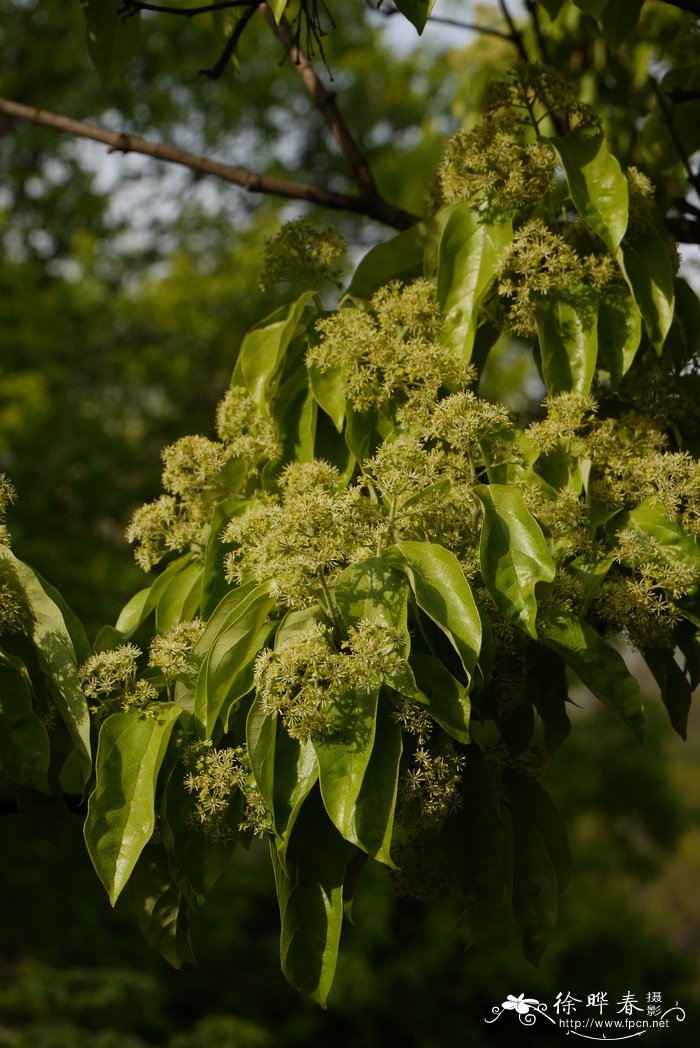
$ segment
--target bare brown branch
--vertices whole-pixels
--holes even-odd
[[[370,199],[380,199],[379,194],[367,161],[339,111],[335,94],[326,88],[307,57],[298,45],[291,27],[284,17],[278,26],[269,7],[265,4],[264,11],[274,33],[280,41],[296,67],[309,93],[324,119],[354,177],[360,191]]]
[[[149,141],[134,135],[110,131],[56,113],[27,106],[11,100],[0,98],[0,112],[11,118],[24,120],[78,137],[99,142],[107,146],[111,152],[136,153],[188,168],[238,186],[249,192],[305,201],[326,208],[365,215],[398,230],[409,228],[418,221],[417,217],[389,203],[378,196],[359,195],[338,193],[317,185],[302,183],[253,172],[247,169],[226,164],[167,145]]]

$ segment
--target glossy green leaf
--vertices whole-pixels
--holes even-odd
[[[249,331],[241,344],[238,361],[234,373],[234,382],[244,385],[257,405],[265,411],[267,404],[267,393],[283,361],[284,357],[307,305],[315,294],[309,291],[304,293],[288,307],[279,310],[269,318],[268,322]]]
[[[417,652],[411,655],[411,665],[419,691],[410,696],[415,701],[424,706],[428,714],[451,736],[458,741],[465,744],[470,741],[469,732],[470,704],[466,689],[449,671],[440,660],[432,656]]]
[[[139,927],[147,942],[163,956],[173,968],[179,969],[185,961],[194,962],[189,936],[190,907],[171,878],[166,850],[162,845],[152,843],[147,846],[135,870],[129,889],[130,898],[135,911]]]
[[[0,652],[0,779],[6,779],[15,784],[45,793],[49,793],[48,774],[50,759],[50,746],[47,731],[33,709],[28,672],[20,661]]]
[[[611,384],[615,387],[626,373],[633,362],[640,345],[641,337],[641,315],[631,295],[628,292],[614,301],[600,301],[597,326],[598,348],[603,364],[609,372]]]
[[[627,228],[629,203],[627,181],[616,158],[608,150],[603,135],[582,138],[573,134],[560,138],[554,138],[549,140],[557,152],[565,172],[570,195],[580,216],[597,234],[613,254],[617,251]]]
[[[667,649],[649,650],[644,652],[644,658],[660,690],[661,698],[668,713],[671,725],[684,741],[687,737],[687,727],[692,698],[692,692],[690,682],[674,658],[674,651]]]
[[[536,618],[537,614],[536,587],[538,583],[554,581],[555,565],[540,527],[525,505],[521,492],[510,485],[478,485],[474,491],[484,506],[484,520],[480,543],[480,562],[483,579],[497,606],[506,617],[517,623],[537,640]]]
[[[574,301],[553,293],[538,302],[535,312],[544,379],[549,397],[563,392],[575,392],[584,396],[588,395],[595,372],[598,350],[597,327],[597,298],[589,289],[581,287]]]
[[[103,87],[124,71],[136,54],[140,30],[140,15],[134,12],[127,18],[123,17],[118,4],[99,0],[80,0],[85,22],[89,54]]]
[[[560,812],[547,792],[541,784],[533,780],[519,778],[510,783],[507,791],[508,803],[518,819],[529,823],[538,830],[544,841],[557,875],[557,886],[560,893],[566,888],[571,879],[572,859],[566,827]]]
[[[79,681],[73,643],[59,607],[44,590],[32,569],[15,557],[8,547],[0,545],[0,569],[17,589],[31,615],[31,637],[42,670],[51,683],[54,702],[71,738],[79,764],[81,785],[86,783],[92,766],[88,707]]]
[[[651,500],[646,500],[625,514],[614,519],[615,530],[631,528],[637,532],[642,540],[648,539],[652,547],[650,551],[655,559],[659,559],[669,564],[682,564],[696,573],[700,573],[700,548],[695,538],[685,533],[679,521],[675,520],[668,520],[662,507]]]
[[[469,202],[464,202],[453,210],[445,226],[438,251],[437,294],[444,318],[440,334],[440,341],[466,361],[470,361],[476,332],[479,306],[495,277],[502,254],[512,240],[512,224],[510,220],[497,224],[487,224],[478,220]]]
[[[156,607],[156,629],[158,633],[164,632],[172,626],[180,622],[194,618],[199,607],[201,587],[202,568],[200,564],[194,563],[189,563],[171,579],[159,597]]]
[[[409,585],[405,574],[389,566],[382,558],[374,557],[348,567],[339,576],[334,587],[334,598],[346,626],[357,626],[363,621],[370,621],[397,629],[404,639],[403,655],[407,655],[410,642],[407,625],[407,612],[409,593]]]
[[[287,853],[287,873],[283,867],[272,844],[271,851],[282,925],[280,943],[282,970],[293,987],[325,1007],[335,972],[343,915],[343,881],[349,848],[327,817],[316,794],[312,793],[299,812]]]
[[[253,685],[253,663],[259,651],[265,644],[271,628],[266,622],[270,610],[274,607],[275,599],[266,592],[252,596],[231,613],[217,637],[213,640],[198,674],[194,698],[194,715],[198,730],[203,738],[211,737],[217,718],[225,715],[232,704],[250,691]]]
[[[674,302],[674,274],[665,239],[656,234],[650,233],[630,244],[624,243],[617,253],[616,257],[640,311],[652,344],[660,352],[673,320]]]
[[[436,0],[395,0],[396,6],[415,27],[419,33],[422,33]]]
[[[346,413],[345,379],[341,369],[332,368],[322,371],[315,365],[309,365],[308,371],[310,386],[314,396],[320,407],[331,419],[337,431],[341,432],[345,421]]]
[[[375,736],[372,751],[352,813],[345,836],[374,859],[396,869],[390,853],[399,777],[399,770],[402,752],[402,730],[393,717],[393,712],[388,702],[380,696],[377,710]]]
[[[289,0],[268,0],[269,6],[275,18],[276,23],[279,24],[287,6],[288,6]]]
[[[377,692],[348,690],[334,695],[328,713],[332,733],[313,739],[319,770],[319,782],[324,805],[331,820],[345,839],[356,844],[354,828],[355,807],[374,746],[378,698]]]
[[[246,744],[254,779],[261,796],[270,812],[274,812],[274,799],[273,795],[274,781],[275,747],[277,732],[277,715],[264,710],[260,701],[256,696],[251,706],[246,721]]]
[[[438,625],[448,638],[459,655],[466,673],[470,678],[476,665],[481,643],[481,621],[468,583],[455,555],[436,543],[401,541],[386,551],[384,560],[406,573],[418,606]]]
[[[84,831],[86,843],[96,872],[107,890],[113,906],[128,881],[141,852],[152,835],[155,824],[154,800],[157,777],[173,728],[182,711],[174,704],[159,703],[150,707],[148,716],[137,710],[117,713],[107,718],[100,731],[96,761],[96,786],[90,797]]]
[[[155,579],[151,585],[138,591],[127,603],[119,614],[115,628],[126,639],[132,636],[135,632],[156,608],[161,598],[175,578],[191,564],[192,558],[190,554],[186,554],[169,563]]]
[[[318,779],[318,765],[314,748],[309,739],[303,743],[291,738],[283,730],[278,737],[275,748],[274,780],[273,785],[273,818],[276,837],[276,850],[282,866],[286,868],[286,852],[293,827],[302,805]]]
[[[381,286],[391,280],[406,282],[422,276],[425,230],[421,222],[371,249],[363,258],[357,267],[347,292],[350,297],[366,299]]]
[[[581,680],[606,707],[614,713],[641,739],[644,735],[645,721],[642,697],[638,683],[628,670],[622,656],[586,622],[571,612],[561,610],[547,609],[544,616],[544,641],[551,649],[559,654]]]
[[[58,607],[71,640],[78,666],[85,662],[91,653],[91,647],[83,625],[66,602],[61,593],[33,568],[35,576],[46,594]]]

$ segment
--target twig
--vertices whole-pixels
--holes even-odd
[[[361,193],[369,199],[381,199],[367,161],[339,111],[335,93],[327,90],[317,74],[308,58],[301,49],[291,27],[284,17],[277,26],[269,6],[265,3],[263,10],[273,32],[280,41],[296,67],[309,93],[324,119],[354,177]]]
[[[210,69],[199,69],[200,74],[212,80],[219,79],[223,74],[245,29],[258,8],[258,3],[246,9],[238,20],[215,66]]]
[[[700,244],[700,221],[682,217],[670,216],[666,218],[666,225],[669,231],[679,243],[694,244]]]
[[[651,78],[652,88],[657,99],[662,116],[670,134],[679,157],[687,173],[689,183],[697,190],[700,186],[700,179],[694,173],[686,150],[673,123],[672,115],[669,111],[666,102],[660,89],[655,79]]]
[[[507,6],[505,0],[499,0],[499,4],[501,11],[509,29],[510,36],[520,55],[523,61],[529,62],[530,60],[524,45],[522,35],[515,25]]]
[[[668,98],[675,104],[681,104],[687,102],[700,100],[700,89],[690,90],[676,89],[674,90],[665,92]]]
[[[190,19],[199,15],[217,11],[257,5],[258,0],[226,0],[193,8],[174,7],[151,3],[140,0],[123,0],[123,5],[116,13],[128,17],[143,11],[147,11],[184,17]]]
[[[99,128],[52,112],[27,106],[11,100],[0,98],[0,113],[104,144],[113,152],[136,153],[189,168],[202,174],[213,176],[251,192],[304,201],[334,210],[348,211],[369,217],[398,230],[408,229],[418,221],[418,217],[389,203],[380,197],[339,193],[313,184],[299,183],[253,172],[246,169],[225,164],[163,144],[151,142],[140,137]]]
[[[683,213],[691,214],[697,218],[700,218],[700,208],[685,199],[686,198],[677,197],[672,200],[673,206]]]

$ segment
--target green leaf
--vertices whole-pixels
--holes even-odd
[[[164,632],[172,626],[180,622],[193,619],[199,607],[201,587],[202,568],[201,564],[189,563],[179,572],[171,578],[167,586],[163,589],[156,606],[156,629],[158,633]]]
[[[566,177],[570,195],[580,216],[597,234],[614,255],[617,251],[627,228],[629,203],[627,181],[617,160],[608,150],[603,135],[581,138],[573,134],[560,138],[553,138],[549,140],[559,155]]]
[[[477,661],[481,643],[481,621],[468,583],[455,555],[438,544],[424,542],[402,541],[385,551],[386,562],[405,572],[418,605],[446,635],[459,655],[468,678],[472,675]]]
[[[470,742],[469,731],[470,704],[465,687],[451,674],[440,660],[432,656],[421,653],[412,653],[411,658],[411,667],[415,675],[418,692],[411,695],[412,699],[425,707],[427,713],[452,737],[465,745]]]
[[[262,410],[266,410],[268,391],[282,363],[287,350],[307,305],[314,296],[314,292],[309,291],[304,293],[290,305],[272,315],[276,319],[271,322],[253,329],[247,333],[241,344],[238,361],[234,373],[234,384],[244,385],[255,402]]]
[[[395,720],[389,703],[380,697],[377,712],[375,735],[372,751],[352,813],[346,837],[373,858],[392,868],[397,868],[391,857],[390,850],[399,779],[399,770],[402,752],[402,730]]]
[[[560,655],[581,680],[606,707],[614,713],[642,740],[644,734],[645,721],[642,697],[638,683],[628,670],[621,655],[609,644],[586,622],[571,612],[561,610],[547,609],[544,615],[544,639],[547,646]]]
[[[560,894],[570,882],[572,866],[572,858],[565,824],[558,809],[547,792],[540,783],[519,777],[510,783],[507,792],[509,805],[519,820],[529,823],[538,830],[544,841],[557,875],[557,886]]]
[[[187,770],[179,759],[171,771],[165,788],[162,808],[161,837],[168,850],[182,871],[192,891],[200,899],[206,895],[223,874],[233,851],[233,841],[221,841],[193,828],[196,824],[196,795],[186,788],[185,781]]]
[[[53,699],[71,738],[79,765],[81,785],[86,784],[92,766],[88,707],[79,681],[73,643],[59,607],[44,590],[32,569],[17,559],[7,547],[0,545],[0,570],[20,592],[31,615],[31,637],[42,671],[51,682]]]
[[[353,409],[349,402],[346,406],[347,419],[345,438],[348,447],[359,463],[371,457],[391,430],[392,426],[384,419],[373,412],[361,412]]]
[[[650,540],[654,559],[659,559],[670,565],[681,564],[700,574],[700,548],[695,538],[686,534],[678,520],[668,520],[662,507],[651,500],[645,500],[629,512],[614,519],[614,530],[632,528],[641,536]],[[623,560],[627,566],[635,566]]]
[[[567,0],[539,0],[541,6],[545,9],[552,20],[557,17]]]
[[[268,0],[269,6],[274,16],[276,24],[279,24],[287,6],[288,6],[289,0]]]
[[[339,576],[334,587],[335,601],[346,626],[358,626],[363,620],[381,624],[398,630],[404,639],[402,655],[407,656],[410,643],[407,625],[407,612],[409,593],[409,586],[405,574],[389,566],[382,558],[375,557],[348,567]]]
[[[355,807],[374,746],[378,699],[378,693],[355,690],[347,690],[333,695],[328,715],[332,733],[313,739],[318,764],[320,787],[324,805],[331,820],[345,839],[357,844],[354,825]]]
[[[136,13],[124,18],[120,12],[118,3],[111,3],[106,0],[80,0],[86,27],[86,31],[89,54],[103,87],[124,71],[136,54],[140,30],[140,15]]]
[[[650,339],[656,350],[660,352],[673,320],[674,302],[674,275],[665,240],[656,234],[650,233],[630,244],[623,243],[615,255],[642,316]]]
[[[77,663],[81,665],[91,655],[91,647],[84,628],[79,620],[58,590],[44,579],[37,571],[33,569],[35,576],[47,595],[59,608],[66,628],[71,639]]]
[[[415,27],[420,34],[423,30],[427,22],[435,2],[435,0],[395,0],[396,6]]]
[[[250,691],[253,685],[253,664],[256,656],[267,640],[272,626],[266,622],[269,613],[275,604],[275,598],[264,592],[251,594],[250,599],[240,604],[227,618],[220,632],[212,642],[198,673],[194,699],[194,715],[200,737],[210,738],[217,719],[227,714],[232,704]]]
[[[548,753],[552,753],[563,743],[570,733],[571,727],[566,708],[568,693],[564,667],[561,659],[551,651],[540,645],[532,656],[527,677],[527,686],[533,698],[533,702],[543,725],[545,749]]]
[[[341,369],[331,368],[321,371],[316,365],[310,365],[308,369],[310,387],[317,402],[322,409],[331,419],[339,434],[342,430],[346,414],[345,379]]]
[[[536,640],[538,636],[536,627],[537,605],[535,590],[538,582],[552,582],[555,574],[555,565],[541,529],[525,505],[521,492],[515,487],[493,484],[488,486],[480,485],[474,489],[484,508],[484,521],[480,543],[480,556],[481,572],[485,583],[499,610],[508,618],[516,622]]]
[[[440,341],[467,362],[471,358],[477,326],[478,309],[496,274],[503,251],[512,241],[512,221],[489,225],[479,222],[469,202],[464,202],[453,210],[443,231],[438,253],[437,294],[444,318],[440,334]]]
[[[135,910],[139,927],[147,942],[177,970],[184,961],[194,962],[189,937],[190,907],[174,883],[169,870],[167,853],[162,845],[150,843],[146,848],[137,866],[129,888],[130,899]]]
[[[633,362],[641,341],[641,315],[631,295],[628,293],[614,301],[601,301],[599,307],[597,331],[598,339],[598,349],[602,360],[610,375],[611,384],[615,387],[626,373]]]
[[[153,833],[155,823],[154,802],[157,776],[174,726],[182,711],[174,704],[158,703],[150,707],[147,716],[142,711],[128,711],[114,714],[106,719],[100,732],[96,762],[96,786],[90,797],[84,831],[86,843],[96,872],[107,890],[113,906],[129,879],[141,852]]]
[[[0,653],[0,777],[18,785],[45,793],[49,793],[48,774],[50,759],[50,746],[47,731],[33,710],[28,673],[21,661]]]
[[[275,757],[273,791],[273,814],[277,854],[282,865],[286,869],[286,854],[291,832],[302,805],[318,779],[318,765],[314,748],[309,739],[303,743],[291,738],[283,730],[278,737],[275,749]]]
[[[521,930],[525,957],[534,965],[538,964],[556,926],[558,914],[558,899],[559,893],[557,872],[543,836],[526,814],[516,809],[513,814],[513,862],[512,893],[513,911]]]
[[[644,0],[608,0],[599,18],[600,27],[607,43],[613,48],[618,48],[623,41],[633,32],[638,22]]]
[[[423,259],[425,232],[424,223],[420,223],[386,241],[382,242],[370,250],[359,263],[347,292],[348,297],[367,299],[378,288],[391,280],[407,282],[423,275]]]
[[[316,794],[312,794],[299,812],[287,853],[287,873],[283,867],[272,844],[271,851],[281,918],[280,954],[283,972],[293,987],[325,1007],[334,977],[343,916],[343,881],[349,848],[327,817]]]
[[[274,784],[275,747],[277,731],[277,715],[265,711],[262,707],[260,699],[256,697],[251,705],[246,721],[246,737],[247,749],[255,782],[269,812],[274,812],[274,799],[273,794]]]
[[[597,335],[597,298],[591,290],[581,287],[575,301],[552,292],[540,301],[535,310],[544,379],[549,396],[564,392],[576,392],[584,396],[588,395],[595,372],[598,348]]]
[[[644,658],[659,687],[662,701],[667,710],[671,724],[680,737],[685,740],[687,736],[687,723],[692,700],[691,686],[685,674],[675,660],[673,650],[648,650],[644,652]]]
[[[589,14],[597,18],[602,12],[609,0],[573,0],[577,7],[585,13]]]

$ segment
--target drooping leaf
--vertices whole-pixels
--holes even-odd
[[[254,779],[261,796],[270,812],[274,812],[274,801],[273,792],[274,788],[275,748],[277,732],[277,715],[264,711],[260,699],[256,697],[251,706],[246,721],[246,744]]]
[[[0,545],[0,569],[17,589],[31,617],[31,637],[42,671],[51,683],[52,697],[73,743],[81,785],[86,784],[92,765],[88,708],[79,682],[74,647],[60,609],[43,588],[31,568],[16,558],[7,546]]]
[[[673,270],[665,241],[656,233],[648,233],[644,237],[636,239],[631,243],[623,243],[617,253],[616,257],[640,311],[650,339],[659,353],[671,326],[674,308],[674,277]]]
[[[645,725],[642,697],[638,683],[628,670],[621,655],[609,644],[586,622],[570,611],[547,609],[544,616],[544,640],[549,647],[560,655],[588,688],[593,692],[603,705],[617,715],[639,738],[643,737]]]
[[[661,698],[668,713],[671,725],[682,739],[687,739],[687,725],[692,699],[691,684],[674,657],[673,651],[669,649],[644,651],[644,658],[660,689]]]
[[[458,741],[465,744],[470,741],[469,730],[470,704],[466,689],[449,671],[440,660],[425,654],[417,652],[411,655],[411,666],[415,676],[418,692],[409,696],[415,701],[425,706],[426,712],[451,736]]]
[[[238,361],[234,373],[233,383],[243,385],[255,402],[262,410],[266,410],[268,390],[283,361],[284,357],[305,309],[315,293],[307,291],[291,304],[278,310],[262,324],[250,330],[241,343]]]
[[[477,327],[478,308],[494,278],[503,252],[512,240],[512,224],[510,220],[495,224],[488,224],[478,221],[473,209],[467,201],[453,209],[444,229],[438,253],[437,294],[444,318],[440,334],[440,341],[465,361],[470,361]]]
[[[641,341],[641,315],[631,295],[627,293],[614,301],[601,301],[599,307],[597,330],[599,352],[603,363],[610,373],[611,384],[615,387],[626,373],[633,362]]]
[[[377,711],[375,735],[371,754],[353,810],[349,824],[347,838],[376,860],[395,868],[390,852],[399,778],[399,769],[402,752],[402,733],[387,701],[380,696]]]
[[[556,926],[559,906],[559,893],[557,872],[542,834],[526,815],[517,810],[513,812],[513,858],[512,895],[513,911],[521,930],[525,957],[534,965],[538,964]]]
[[[190,907],[171,877],[165,848],[159,844],[150,843],[146,848],[137,866],[129,888],[130,899],[135,910],[140,930],[147,942],[163,956],[173,968],[179,969],[185,961],[194,962],[189,936]]]
[[[567,0],[539,0],[541,5],[552,19],[556,18],[563,7]]]
[[[46,729],[33,709],[28,674],[21,661],[0,652],[0,774],[12,783],[45,793],[49,793],[48,774],[50,759],[50,744]]]
[[[610,153],[602,135],[583,138],[572,134],[565,137],[555,138],[549,140],[557,152],[565,172],[570,195],[580,216],[597,234],[614,255],[617,251],[627,228],[629,203],[627,181],[616,158]]]
[[[86,33],[89,53],[103,87],[124,71],[136,54],[140,30],[140,14],[131,12],[128,18],[123,17],[119,9],[119,5],[100,0],[80,0],[86,27]]]
[[[283,867],[272,844],[271,851],[281,918],[280,950],[282,970],[293,987],[325,1007],[334,977],[343,916],[343,880],[350,848],[329,820],[315,791],[309,797],[300,810],[292,835],[287,854],[287,873]]]
[[[490,593],[501,612],[528,632],[533,639],[537,639],[536,621],[537,611],[536,589],[537,583],[554,581],[555,565],[541,529],[526,507],[520,489],[507,485],[478,485],[474,491],[484,506],[484,520],[480,543],[480,560],[482,576]]]
[[[402,541],[385,551],[385,561],[406,573],[418,606],[427,614],[446,635],[459,655],[467,676],[471,677],[476,665],[481,643],[481,621],[468,583],[455,555],[436,543]]]
[[[377,691],[348,690],[333,695],[328,714],[331,732],[313,740],[319,769],[319,782],[324,805],[331,820],[345,839],[356,843],[354,830],[355,806],[371,756],[375,739],[378,697]]]
[[[423,224],[419,223],[371,249],[358,264],[347,293],[350,297],[361,298],[369,298],[373,292],[390,280],[410,281],[422,275],[425,232]]]
[[[159,703],[150,707],[147,715],[139,711],[120,712],[108,717],[101,727],[96,760],[96,786],[90,797],[84,831],[87,847],[97,874],[107,890],[113,906],[128,881],[142,851],[152,834],[155,824],[154,800],[157,777],[170,736],[181,711],[175,704]]]
[[[415,27],[419,33],[422,33],[436,0],[396,0],[396,6]]]
[[[605,40],[613,49],[618,48],[623,41],[633,32],[639,19],[644,0],[608,0],[598,20]]]
[[[570,733],[571,727],[566,708],[568,691],[563,662],[559,657],[542,646],[538,646],[537,652],[533,654],[528,673],[528,684],[535,707],[543,725],[545,749],[550,754],[561,745]]]
[[[200,598],[202,569],[200,564],[194,563],[189,563],[178,573],[169,582],[158,599],[156,607],[156,626],[157,632],[162,633],[177,623],[194,618],[199,606]]]
[[[130,638],[156,608],[160,599],[177,576],[191,565],[191,554],[186,554],[169,563],[165,568],[156,578],[150,586],[140,590],[129,600],[120,613],[115,626],[116,630],[123,635],[124,639]]]
[[[289,2],[289,0],[269,0],[269,6],[273,13],[276,23],[279,24]]]
[[[529,823],[535,827],[543,838],[557,875],[557,886],[560,894],[567,886],[571,879],[572,859],[566,827],[560,812],[547,792],[541,784],[533,780],[519,777],[509,783],[507,791],[508,803],[519,819]]]
[[[564,392],[575,392],[587,397],[595,372],[598,349],[597,326],[597,298],[591,290],[582,286],[573,300],[553,292],[537,304],[535,314],[538,332],[543,375],[549,396]]]
[[[322,371],[315,365],[309,365],[308,370],[310,387],[317,402],[324,412],[329,416],[338,432],[342,431],[346,414],[345,379],[341,370],[337,368],[332,368]]]
[[[61,593],[33,568],[35,576],[47,595],[58,607],[71,640],[78,665],[86,661],[91,652],[91,647],[83,625],[66,602]]]
[[[363,620],[378,623],[398,630],[404,639],[403,656],[407,654],[410,641],[407,626],[407,610],[409,594],[409,586],[405,574],[389,566],[382,558],[376,557],[347,567],[339,576],[334,587],[334,596],[345,625],[357,627]]]
[[[281,731],[276,743],[273,790],[273,819],[276,836],[275,844],[280,862],[285,869],[287,847],[293,827],[302,805],[306,799],[318,778],[318,765],[314,748],[310,740],[301,743]]]

